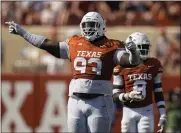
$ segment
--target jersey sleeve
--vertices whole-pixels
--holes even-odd
[[[115,66],[117,67],[114,67],[113,71],[113,75],[118,75],[121,71],[121,67],[119,66]]]
[[[119,96],[123,91],[124,93],[124,87],[123,89],[124,82],[123,77],[121,73],[121,67],[120,66],[116,66],[113,71],[113,99],[116,103],[116,101],[121,101],[119,100]]]
[[[76,35],[73,36],[66,39],[66,43],[69,45],[73,44],[71,43],[78,39],[80,39],[80,37]]]
[[[122,73],[121,68],[120,66],[116,66],[113,70],[113,85],[119,86],[123,86],[124,82],[123,84],[123,80],[122,75],[123,77]]]
[[[60,58],[65,59],[70,59],[69,48],[69,46],[67,42],[59,42],[60,54]]]
[[[69,50],[68,55],[70,63],[72,60],[71,58],[74,53],[74,50],[73,49],[77,46],[75,45],[76,43],[80,38],[80,36],[75,35],[71,37],[66,40],[66,41],[68,48],[68,52]]]
[[[156,59],[157,72],[158,73],[163,73],[163,67],[160,61]]]
[[[116,92],[118,90],[119,92],[122,88],[124,83],[123,78],[121,72],[121,67],[120,66],[116,66],[113,71],[113,89],[114,87],[113,93],[116,88]]]

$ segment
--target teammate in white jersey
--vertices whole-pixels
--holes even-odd
[[[69,89],[68,112],[68,128],[69,132],[110,132],[113,114],[112,85],[112,83],[110,82],[113,70],[116,65],[137,65],[140,61],[139,53],[136,49],[135,44],[134,46],[132,41],[125,45],[129,51],[129,54],[123,49],[119,48],[124,47],[122,42],[115,40],[109,39],[105,36],[106,26],[104,18],[97,12],[89,12],[85,15],[84,15],[80,24],[81,36],[73,36],[63,42],[59,42],[55,43],[45,37],[38,35],[33,34],[29,32],[24,29],[19,25],[13,22],[6,22],[9,26],[9,31],[10,33],[19,35],[36,47],[47,51],[51,54],[58,58],[71,60],[70,61],[72,65],[73,74],[73,78],[70,83]]]

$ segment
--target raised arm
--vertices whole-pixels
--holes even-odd
[[[116,64],[121,66],[134,65],[138,65],[140,62],[140,55],[138,51],[136,49],[136,45],[133,41],[129,41],[131,42],[125,44],[125,46],[127,50],[127,51],[124,49],[119,49],[115,52],[114,59]]]
[[[34,46],[39,48],[45,50],[54,56],[58,58],[67,59],[69,59],[69,51],[68,44],[65,42],[54,42],[48,39],[47,38],[40,35],[33,34],[27,31],[18,24],[17,24],[12,21],[13,22],[6,22],[4,23],[9,25],[9,32],[13,34],[19,35],[25,39],[27,41]]]

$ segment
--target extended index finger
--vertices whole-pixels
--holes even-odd
[[[10,25],[12,23],[10,22],[6,22],[4,23]]]

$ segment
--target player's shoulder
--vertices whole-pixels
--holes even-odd
[[[159,73],[163,73],[163,67],[160,61],[156,58],[147,58],[149,59],[147,64],[149,68],[150,65],[150,67],[153,66],[155,71],[157,71]]]
[[[113,43],[113,45],[118,47],[119,48],[124,48],[124,42],[119,40],[113,39],[108,39],[109,41]]]
[[[118,75],[121,71],[121,66],[117,66],[115,67],[114,67],[113,71],[113,75]]]
[[[148,59],[147,57],[147,61],[149,64],[160,65],[161,65],[161,63],[158,59],[153,57],[149,57]]]
[[[70,42],[77,41],[81,39],[83,39],[83,37],[78,35],[74,35],[72,36],[68,38],[67,39],[66,41],[69,45]]]

